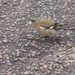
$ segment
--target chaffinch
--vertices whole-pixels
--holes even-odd
[[[34,18],[36,19],[31,19],[31,21],[33,25],[36,30],[37,31],[44,36],[53,36],[51,35],[58,33],[56,32],[60,32],[58,31],[62,29],[63,25],[58,24],[60,23],[56,23],[53,21],[48,19],[44,19]]]

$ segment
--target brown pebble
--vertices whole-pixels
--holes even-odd
[[[47,68],[48,66],[47,65],[43,65],[43,68]]]
[[[8,43],[6,42],[9,40],[5,39],[3,41],[4,43]]]

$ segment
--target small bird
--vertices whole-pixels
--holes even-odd
[[[58,23],[55,23],[54,21],[47,19],[37,18],[33,18],[35,19],[31,19],[31,21],[33,25],[36,30],[37,31],[41,34],[43,35],[41,36],[51,36],[59,32],[63,27],[64,26]]]

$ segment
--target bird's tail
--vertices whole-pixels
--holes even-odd
[[[75,32],[75,28],[70,28],[66,27],[65,28],[63,24],[55,23],[55,24],[51,26],[54,30],[72,30],[73,31],[74,30]]]
[[[75,31],[75,28],[63,28],[63,30],[68,30]]]

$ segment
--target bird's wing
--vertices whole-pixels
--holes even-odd
[[[41,20],[39,25],[47,29],[49,29],[53,24],[54,26],[54,22],[51,20],[44,19],[42,20]]]
[[[51,25],[40,24],[40,26],[46,28],[47,29],[51,29],[60,30],[63,26],[64,25],[59,25],[59,23],[53,23],[55,24]]]
[[[40,24],[40,26],[45,28],[48,29],[50,28],[50,25]]]
[[[63,28],[63,25],[59,25],[58,23],[54,23],[53,25],[48,25],[40,24],[40,26],[45,28],[46,29],[50,29],[59,30]]]

